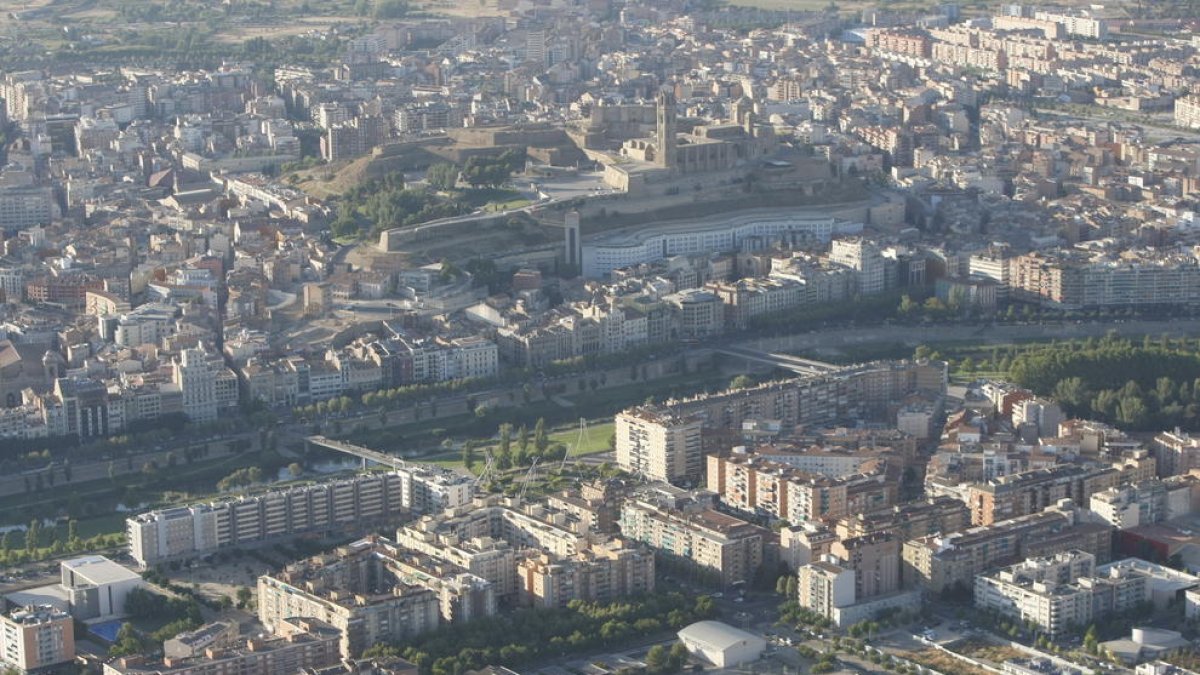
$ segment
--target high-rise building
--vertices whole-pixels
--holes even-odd
[[[6,615],[0,615],[0,665],[25,673],[69,662],[75,658],[74,623],[72,617],[67,613],[48,605],[18,608]]]
[[[829,256],[830,262],[855,270],[858,274],[858,293],[865,296],[881,293],[891,286],[887,277],[887,264],[879,248],[874,244],[860,238],[833,239]]]
[[[217,420],[220,412],[236,406],[238,401],[237,377],[224,364],[219,355],[210,355],[202,349],[185,349],[172,365],[172,381],[180,388],[184,414],[193,422],[209,422]]]
[[[620,413],[616,418],[615,431],[616,456],[618,465],[623,469],[650,479],[670,482],[699,479],[702,471],[701,419],[694,417],[686,417],[663,414],[643,408],[638,408]]]
[[[797,575],[798,579],[798,605],[826,617],[832,616],[834,608],[847,606],[855,603],[855,572],[842,566],[822,560],[817,560],[799,568]]]

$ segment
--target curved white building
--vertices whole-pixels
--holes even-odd
[[[677,255],[694,255],[739,250],[745,239],[755,237],[770,240],[786,235],[798,235],[803,238],[827,243],[835,234],[853,234],[861,232],[863,224],[844,222],[830,216],[772,211],[768,213],[756,212],[716,216],[694,221],[673,221],[637,230],[600,234],[582,245],[582,270],[585,277],[602,277],[619,268],[655,261]]]

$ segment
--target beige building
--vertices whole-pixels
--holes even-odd
[[[72,661],[75,656],[74,623],[72,617],[65,612],[47,605],[18,608],[6,615],[0,615],[0,667],[16,669],[20,674]]]
[[[677,501],[670,503],[657,502],[644,499],[628,499],[623,506],[620,520],[621,532],[627,538],[646,544],[667,556],[683,561],[709,572],[724,586],[751,581],[763,561],[764,542],[770,535],[769,531],[702,505]]]
[[[437,628],[440,620],[440,604],[438,595],[429,589],[403,583],[386,571],[384,558],[376,554],[374,544],[361,540],[331,553],[294,563],[280,573],[258,577],[258,618],[268,629],[278,633],[286,632],[285,620],[295,618],[314,618],[329,624],[340,633],[338,649],[343,658],[358,657],[364,649],[381,642],[398,642]]]
[[[819,560],[800,567],[798,571],[798,605],[826,617],[832,617],[835,608],[852,605],[855,601],[855,571],[833,563]]]
[[[645,408],[636,408],[620,413],[615,419],[615,440],[617,464],[626,471],[654,480],[670,482],[699,479],[703,468],[701,430],[703,420],[694,416],[678,416]]]
[[[619,540],[614,540],[605,545],[596,546],[568,558],[561,558],[544,553],[521,560],[518,564],[519,594],[523,602],[539,608],[565,607],[571,600],[578,599],[586,601],[610,601],[620,597],[653,591],[655,586],[655,569],[653,553],[643,548],[627,547]]]
[[[902,548],[902,581],[906,588],[918,587],[934,593],[953,588],[968,589],[973,585],[975,576],[1002,565],[1013,564],[1027,557],[1043,556],[1078,548],[1094,554],[1102,562],[1111,554],[1112,532],[1110,525],[1080,521],[1078,510],[1067,501],[1038,513],[946,535],[931,535],[906,541]]]
[[[192,657],[165,656],[161,661],[153,661],[141,656],[117,658],[104,664],[103,675],[283,675],[317,670],[338,664],[341,659],[339,652],[339,631],[326,623],[308,618],[284,619],[276,630],[281,634],[275,637],[255,637],[233,646],[213,645]]]

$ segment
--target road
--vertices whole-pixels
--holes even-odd
[[[1112,330],[1123,336],[1159,335],[1164,333],[1176,336],[1200,336],[1200,319],[1181,319],[1177,320],[1139,320],[1050,324],[993,324],[971,325],[947,324],[903,325],[898,324],[829,329],[774,337],[735,339],[727,343],[732,346],[766,352],[794,353],[815,350],[832,350],[844,347],[865,346],[875,344],[903,344],[914,347],[918,345],[951,342],[976,342],[986,344],[1002,344],[1031,339],[1060,340],[1093,337],[1102,337]]]

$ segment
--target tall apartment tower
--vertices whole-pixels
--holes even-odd
[[[615,447],[617,462],[622,469],[655,480],[670,482],[699,479],[703,470],[702,463],[701,418],[693,416],[681,417],[640,408],[633,408],[619,414],[615,420]]]
[[[180,359],[173,364],[173,381],[180,387],[183,401],[183,411],[192,422],[206,422],[215,421],[218,416],[218,406],[216,388],[216,373],[205,352],[199,349],[186,349],[182,351]]]
[[[656,162],[660,167],[667,168],[673,167],[675,162],[676,138],[677,123],[676,118],[676,101],[673,93],[666,91],[660,91],[657,98],[657,115]]]
[[[565,253],[565,262],[578,273],[582,270],[582,239],[580,215],[577,211],[569,211],[565,217],[564,237]]]

